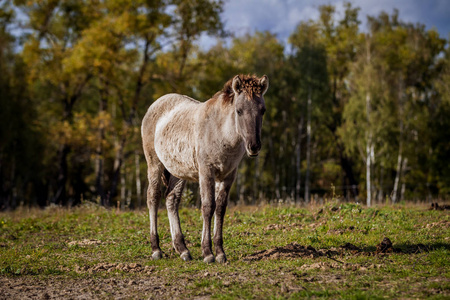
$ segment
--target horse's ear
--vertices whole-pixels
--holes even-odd
[[[242,81],[239,76],[240,75],[236,75],[233,79],[232,84],[232,88],[235,94],[236,95],[240,94],[240,93],[242,90]]]
[[[260,84],[262,88],[262,94],[263,96],[266,92],[269,86],[269,80],[267,76],[265,74],[260,80]]]

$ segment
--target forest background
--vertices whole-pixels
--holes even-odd
[[[342,199],[356,201],[369,205],[376,203],[448,199],[450,192],[450,52],[448,38],[441,37],[435,29],[426,30],[424,25],[403,22],[397,11],[367,17],[367,28],[360,28],[359,8],[346,3],[344,14],[338,15],[333,5],[318,6],[319,19],[300,22],[285,45],[272,32],[256,32],[237,37],[225,31],[221,14],[224,3],[220,1],[198,0],[16,0],[0,2],[0,211],[20,206],[75,205],[83,201],[95,201],[103,205],[136,208],[145,205],[146,165],[141,146],[140,123],[148,107],[160,96],[174,92],[188,95],[205,102],[236,74],[268,74],[271,85],[266,96],[267,112],[264,118],[262,138],[263,146],[258,159],[243,159],[230,199],[232,203],[289,202],[302,203],[317,202],[340,195]],[[197,184],[187,184],[183,197],[185,205],[199,205]],[[199,48],[199,38],[206,34],[218,39],[210,49]]]

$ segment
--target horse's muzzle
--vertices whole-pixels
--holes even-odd
[[[248,145],[246,151],[247,149],[247,155],[250,157],[257,157],[259,154],[261,147],[261,143],[259,143],[255,145]]]

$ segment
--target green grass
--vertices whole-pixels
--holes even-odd
[[[224,241],[229,263],[223,264],[203,264],[200,247],[202,222],[200,210],[183,208],[180,212],[183,231],[194,260],[185,264],[172,249],[167,214],[162,208],[159,213],[159,230],[161,246],[166,258],[152,262],[148,230],[149,224],[147,211],[119,212],[88,204],[72,209],[53,207],[42,210],[23,208],[15,212],[0,214],[0,280],[30,284],[58,281],[63,286],[70,286],[78,281],[86,282],[86,289],[95,290],[94,297],[109,298],[118,296],[113,288],[101,293],[102,284],[114,280],[121,282],[135,280],[137,284],[129,284],[121,290],[128,298],[174,298],[209,297],[223,299],[245,298],[296,299],[300,297],[358,299],[399,298],[450,298],[450,292],[450,217],[447,211],[430,211],[420,206],[390,206],[366,208],[351,203],[337,205],[338,210],[332,211],[333,204],[308,209],[296,207],[235,207],[228,210],[225,220]],[[318,249],[336,248],[349,242],[361,248],[362,254],[357,255],[347,252],[334,258],[322,257],[314,258],[276,259],[247,262],[243,258],[258,251],[283,246],[293,242]],[[106,263],[139,264],[151,271],[130,272],[125,270],[87,271]],[[404,253],[374,254],[376,246],[386,236]],[[316,263],[323,263],[336,266],[324,269],[303,267]],[[96,240],[90,245],[69,244],[86,239]],[[412,252],[420,244],[429,250]],[[343,263],[354,265],[354,269],[341,267]]]

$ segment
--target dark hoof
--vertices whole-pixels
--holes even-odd
[[[185,252],[181,254],[180,257],[185,261],[191,261],[192,259],[192,258],[189,252]]]
[[[227,259],[225,254],[220,254],[216,256],[216,261],[219,263],[226,263]]]
[[[215,259],[213,255],[210,255],[206,257],[205,256],[204,261],[206,263],[214,263],[215,261]]]
[[[152,259],[154,260],[158,260],[162,258],[162,254],[161,251],[155,251],[152,255]]]

